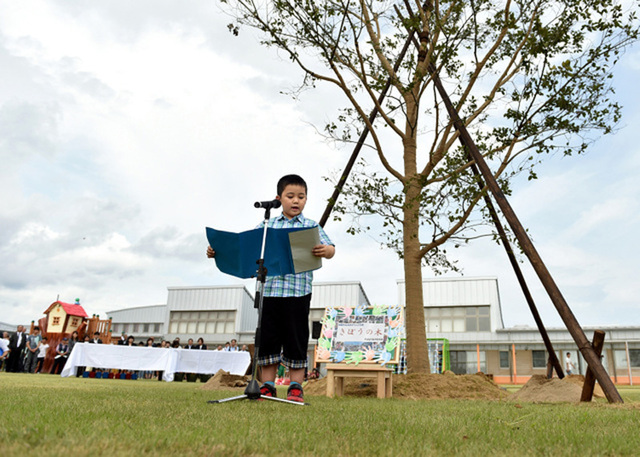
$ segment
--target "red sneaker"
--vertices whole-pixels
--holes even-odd
[[[297,383],[295,383],[290,385],[287,392],[287,400],[292,401],[294,401],[304,403],[303,390],[301,385]]]
[[[266,383],[261,386],[260,390],[261,396],[270,397],[277,397],[277,391],[274,385],[266,384]]]

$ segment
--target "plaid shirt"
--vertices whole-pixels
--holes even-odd
[[[313,275],[312,271],[301,273],[267,277],[265,282],[264,297],[299,297],[311,294]],[[318,226],[321,244],[334,245],[331,241],[322,228],[314,221],[306,218],[301,214],[289,220],[282,214],[269,220],[266,227],[273,228],[312,228]],[[257,228],[264,228],[264,222],[261,222]]]

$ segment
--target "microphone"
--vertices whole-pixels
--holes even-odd
[[[262,208],[266,209],[279,208],[281,205],[281,201],[277,199],[275,199],[271,201],[264,201],[260,202],[260,201],[254,203],[254,207],[257,208]]]

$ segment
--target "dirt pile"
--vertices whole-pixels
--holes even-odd
[[[247,376],[233,375],[220,369],[219,371],[204,384],[199,388],[205,390],[228,390],[231,388],[241,388],[245,387],[250,379],[251,378]]]
[[[517,392],[512,395],[510,399],[516,401],[545,402],[579,402],[584,382],[584,376],[580,375],[576,375],[568,376],[563,379],[556,378],[548,379],[543,375],[533,375],[529,381]],[[594,397],[604,398],[603,392],[599,385],[596,385],[594,391]]]
[[[425,374],[393,375],[393,397],[407,399],[476,399],[497,400],[506,398],[510,395],[487,376],[482,373],[467,375],[456,375],[452,373],[442,375],[436,374]],[[344,387],[345,396],[376,397],[377,391],[377,382],[375,378],[345,378]],[[305,387],[305,393],[311,395],[326,395],[326,377],[316,381],[310,381]]]

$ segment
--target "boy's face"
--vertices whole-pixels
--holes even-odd
[[[283,213],[287,219],[291,219],[301,214],[306,204],[307,198],[306,191],[303,185],[290,184],[286,186],[282,192],[282,195],[277,196],[276,198],[281,201],[283,209]]]

